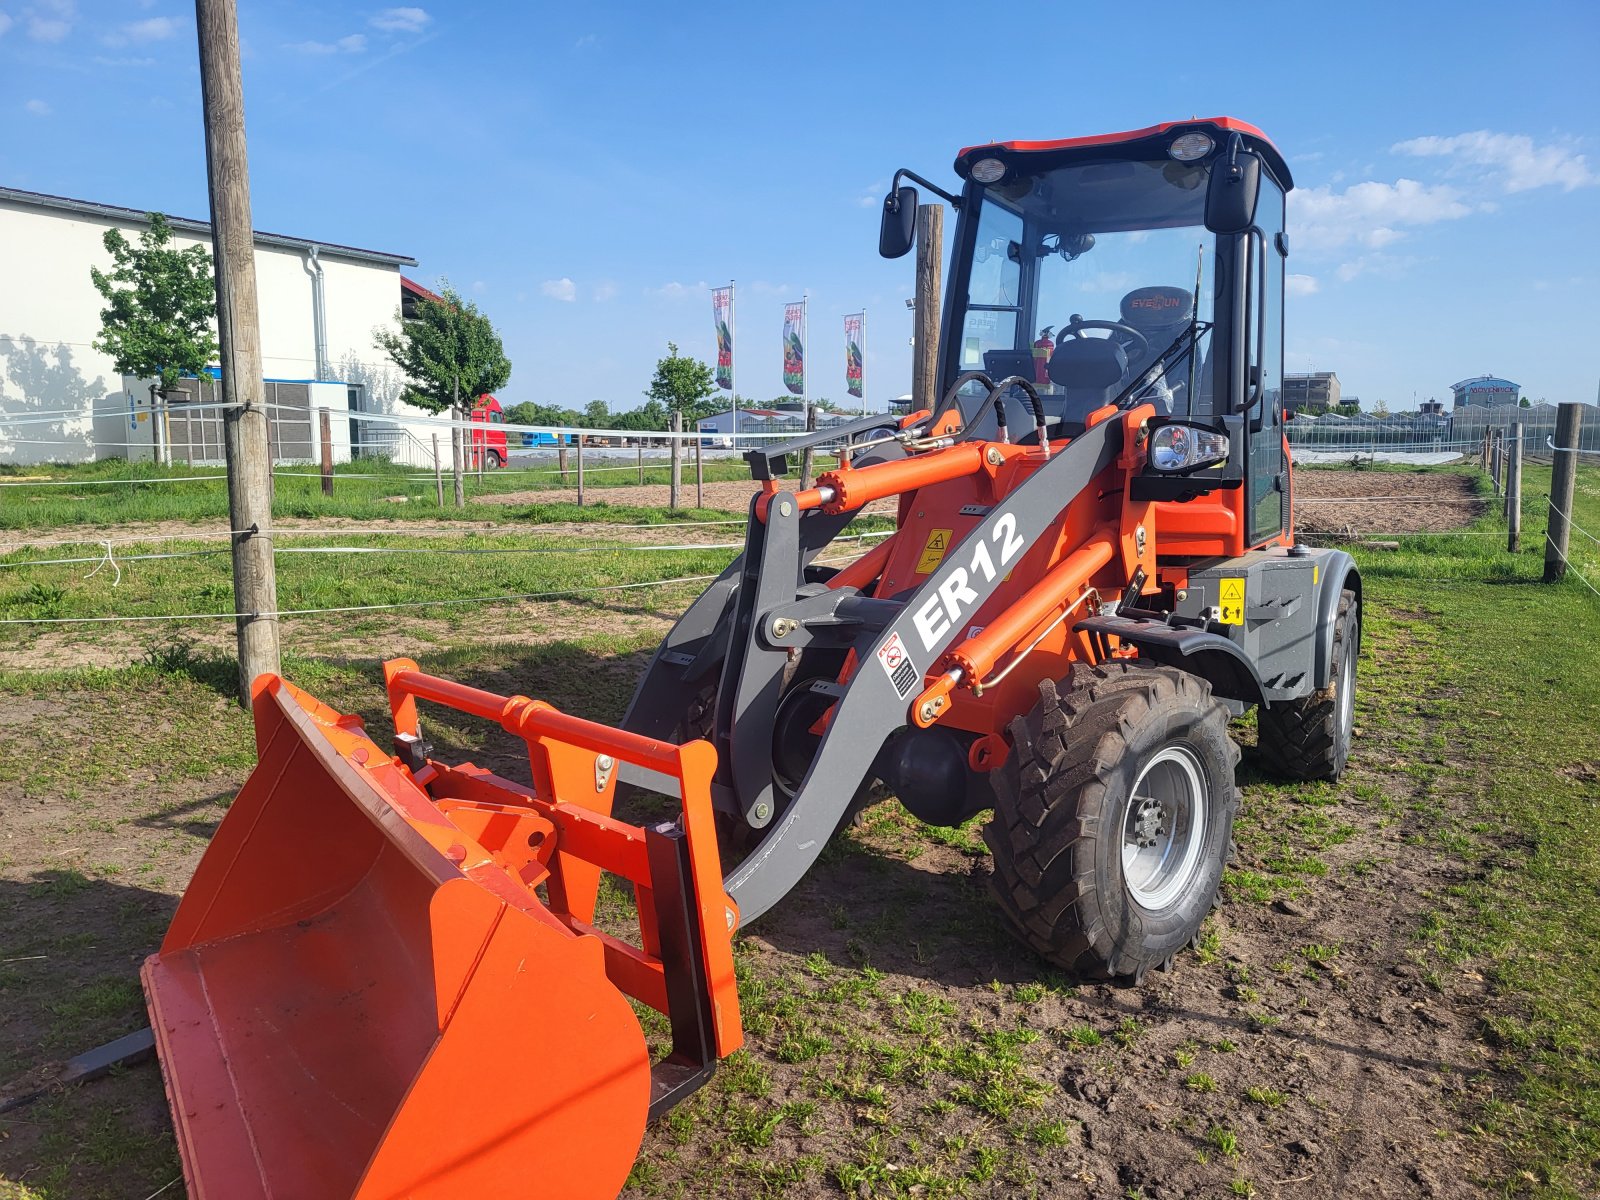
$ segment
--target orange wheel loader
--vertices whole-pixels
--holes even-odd
[[[1220,117],[1075,140],[984,144],[957,156],[958,193],[901,170],[884,204],[879,251],[896,258],[911,248],[919,182],[958,212],[935,403],[899,418],[872,417],[747,455],[756,481],[744,552],[684,613],[652,659],[620,729],[429,676],[405,660],[385,666],[394,730],[378,735],[271,675],[254,689],[259,764],[216,834],[144,979],[191,1197],[251,1200],[614,1196],[627,1177],[647,1121],[699,1086],[742,1039],[730,939],[788,894],[873,785],[929,824],[958,825],[987,810],[994,898],[1022,944],[1048,962],[1087,976],[1136,982],[1190,944],[1217,898],[1238,802],[1229,720],[1256,708],[1262,760],[1291,778],[1337,778],[1350,749],[1362,582],[1348,555],[1297,545],[1280,398],[1289,170],[1269,139],[1251,125]],[[424,735],[430,707],[494,722],[527,743],[525,780],[434,759]],[[822,558],[865,505],[888,498],[898,504],[894,533],[837,570]],[[602,871],[631,882],[637,926],[599,928],[594,910]],[[640,827],[613,813],[620,784],[673,799],[676,818]],[[800,492],[780,485],[791,457],[827,442],[838,464]],[[652,1048],[637,1006],[665,1014]],[[1040,362],[1035,331],[1056,331]]]

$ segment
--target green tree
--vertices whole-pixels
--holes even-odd
[[[611,428],[612,414],[605,401],[596,399],[589,402],[586,406],[580,418],[580,423],[587,428]]]
[[[580,418],[579,413],[574,410],[551,405],[524,401],[514,406],[505,412],[507,423],[524,425],[568,427],[578,425]]]
[[[1532,406],[1530,399],[1526,396],[1522,396],[1519,401],[1519,407],[1524,408],[1531,408]]]
[[[439,300],[417,297],[416,320],[403,321],[400,331],[380,330],[375,335],[376,346],[386,353],[406,378],[404,401],[434,414],[449,408],[457,394],[464,409],[477,397],[500,390],[510,378],[511,364],[504,352],[501,340],[488,317],[444,283]]]
[[[211,255],[200,245],[174,249],[171,229],[164,214],[148,213],[149,224],[134,246],[119,229],[107,229],[102,240],[114,263],[109,274],[91,266],[91,282],[107,303],[101,313],[102,329],[91,345],[111,358],[118,373],[157,380],[157,391],[164,396],[176,388],[181,375],[198,375],[219,353],[212,325],[215,315],[215,295]]]
[[[1372,411],[1373,416],[1383,418],[1391,415],[1385,400],[1379,399],[1375,404]]]
[[[644,395],[664,406],[669,413],[679,412],[686,428],[692,428],[697,421],[721,411],[721,405],[708,403],[708,399],[716,392],[712,370],[706,363],[688,356],[679,356],[677,344],[668,342],[668,356],[658,359],[654,377]]]

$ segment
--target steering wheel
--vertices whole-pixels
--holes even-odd
[[[1083,336],[1082,331],[1088,329],[1103,329],[1122,336],[1134,344],[1128,348],[1133,352],[1129,354],[1130,362],[1137,357],[1148,356],[1150,352],[1148,340],[1145,335],[1133,327],[1120,322],[1101,320],[1085,320],[1075,313],[1066,325],[1062,327],[1057,339]]]

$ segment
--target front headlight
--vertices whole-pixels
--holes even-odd
[[[1183,473],[1226,461],[1229,453],[1229,438],[1225,434],[1203,426],[1173,423],[1159,426],[1151,434],[1148,457],[1150,466],[1158,472],[1172,474]]]

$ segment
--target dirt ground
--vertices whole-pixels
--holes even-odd
[[[1478,1032],[1483,980],[1429,981],[1415,959],[1415,932],[1431,896],[1461,877],[1462,867],[1420,834],[1471,785],[1475,765],[1460,760],[1447,788],[1418,777],[1410,760],[1441,731],[1439,717],[1411,714],[1379,720],[1362,700],[1354,770],[1339,787],[1284,788],[1262,782],[1247,748],[1239,860],[1200,948],[1136,989],[1066,980],[1015,946],[985,896],[988,858],[972,829],[931,835],[887,801],[840,839],[796,891],[738,942],[749,1049],[725,1066],[712,1085],[650,1130],[627,1197],[967,1195],[979,1197],[1476,1197],[1495,1164],[1469,1133],[1472,1109],[1499,1087]],[[6,1005],[0,1028],[0,1080],[114,1037],[143,1021],[134,971],[156,944],[200,853],[249,767],[249,729],[220,695],[211,708],[133,726],[118,697],[89,692],[6,698],[0,732],[12,759],[53,765],[0,783],[0,989],[47,974],[53,998]],[[87,1135],[66,1189],[40,1195],[143,1199],[176,1174],[158,1069],[149,1064],[0,1119],[0,1197],[10,1181],[35,1186],[60,1130],[115,1128],[118,1142]],[[601,717],[615,717],[645,654],[546,656],[507,650],[498,662],[459,674],[470,685],[529,692]],[[1425,616],[1369,635],[1394,689],[1427,688]],[[509,744],[461,742],[477,761],[519,775],[526,763]],[[185,754],[219,767],[185,779],[168,768]],[[193,692],[148,698],[152,713],[193,703]],[[589,633],[608,628],[603,614],[589,613]],[[1255,877],[1289,880],[1262,891]],[[381,706],[375,684],[361,706]]]
[[[1466,526],[1483,515],[1488,505],[1476,492],[1470,475],[1420,470],[1412,472],[1358,470],[1338,471],[1317,469],[1297,471],[1294,478],[1294,509],[1297,530],[1307,533],[1333,534],[1348,537],[1447,531]]]

